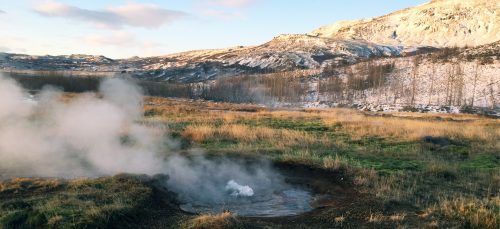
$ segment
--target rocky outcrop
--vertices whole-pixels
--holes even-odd
[[[459,47],[485,45],[500,40],[500,2],[488,0],[437,0],[419,6],[402,10],[386,15],[369,19],[350,21],[345,21],[322,27],[310,33],[310,35],[320,37],[347,40],[363,40],[373,42],[373,43],[407,47],[413,46],[451,47],[455,46]]]

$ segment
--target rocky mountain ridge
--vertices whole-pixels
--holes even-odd
[[[348,21],[344,21],[322,27],[310,33],[310,35],[314,36],[347,40],[353,39],[358,40],[366,40],[374,43],[406,47],[413,46],[452,47],[456,46],[459,47],[483,45],[498,41],[500,38],[500,2],[488,0],[436,0],[425,4],[411,8],[404,9],[384,16],[367,19]]]
[[[484,0],[437,0],[415,7],[401,10],[381,17],[336,23],[332,25],[322,27],[307,34],[288,34],[277,36],[270,41],[261,45],[248,47],[239,47],[211,50],[200,50],[166,55],[157,57],[135,58],[114,60],[103,56],[79,55],[57,56],[35,56],[0,53],[0,69],[7,71],[29,70],[90,72],[129,73],[138,77],[164,81],[191,82],[210,80],[223,77],[245,74],[253,74],[301,69],[318,69],[332,65],[336,66],[356,63],[371,58],[406,56],[448,47],[485,45],[500,40],[500,2]]]
[[[307,34],[286,34],[277,36],[262,45],[209,50],[199,50],[154,57],[119,59],[115,60],[102,56],[80,55],[56,56],[36,56],[0,53],[0,70],[11,72],[24,72],[53,71],[77,75],[90,73],[110,75],[126,73],[141,79],[188,84],[202,83],[209,88],[213,81],[240,75],[262,75],[281,72],[284,77],[300,70],[310,71],[303,94],[292,93],[309,107],[324,104],[358,105],[362,107],[396,106],[403,107],[409,104],[413,106],[481,106],[496,109],[500,101],[500,2],[484,0],[437,0],[418,6],[402,10],[376,18],[342,22],[322,27]],[[390,64],[393,71],[377,76],[380,81],[375,84],[362,78],[373,77],[369,70],[355,70],[366,64],[385,67]],[[352,85],[352,74],[357,75],[356,82],[369,85]],[[322,93],[316,86],[325,83],[329,85]],[[337,85],[344,85],[340,92]]]

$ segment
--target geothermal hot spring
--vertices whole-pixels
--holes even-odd
[[[306,188],[286,182],[290,179],[273,168],[269,162],[261,161],[250,162],[241,160],[222,158],[214,158],[208,159],[203,156],[196,156],[192,158],[178,157],[170,160],[173,165],[168,167],[169,180],[167,182],[167,188],[177,193],[181,209],[187,212],[196,213],[217,213],[229,211],[240,216],[259,217],[271,217],[296,215],[313,210],[312,203],[322,197],[314,194]],[[177,176],[181,172],[184,176]],[[189,171],[184,170],[189,167]]]
[[[207,159],[203,154],[192,157],[178,157],[170,158],[167,170],[170,177],[167,182],[167,188],[175,192],[181,204],[180,208],[185,211],[193,213],[219,213],[225,211],[229,211],[240,216],[267,217],[286,216],[297,215],[312,210],[311,202],[318,197],[305,188],[285,182],[287,178],[272,167],[270,163],[265,161],[250,161],[224,158],[213,158]]]
[[[311,204],[313,197],[309,191],[294,187],[283,188],[282,190],[274,190],[271,192],[254,187],[257,192],[250,186],[243,186],[231,179],[221,190],[225,195],[225,197],[216,201],[206,202],[199,200],[193,200],[185,199],[187,203],[180,205],[181,209],[188,212],[197,213],[218,213],[226,210],[241,216],[250,216],[271,217],[297,215],[312,210]]]
[[[266,160],[208,156],[200,150],[181,151],[166,134],[158,134],[158,125],[144,125],[134,120],[142,120],[142,94],[136,85],[121,79],[104,80],[99,89],[100,96],[90,93],[81,94],[69,102],[61,102],[62,92],[50,88],[41,90],[35,96],[31,95],[11,80],[0,77],[0,146],[0,179],[2,175],[70,178],[83,176],[88,177],[110,176],[119,173],[146,174],[165,174],[169,178],[161,182],[161,186],[174,193],[183,211],[194,213],[217,213],[228,211],[241,216],[260,217],[272,217],[296,215],[313,210],[313,202],[321,197],[293,181],[293,177],[285,175]],[[123,130],[127,130],[125,142]]]

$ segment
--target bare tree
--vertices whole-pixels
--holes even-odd
[[[417,55],[412,61],[411,83],[411,94],[410,105],[412,105],[412,107],[415,103],[415,99],[417,95],[418,76],[419,67],[420,61],[420,59]]]
[[[470,103],[472,107],[474,106],[476,90],[477,82],[479,74],[480,69],[479,68],[480,66],[478,61],[476,61],[475,68],[474,67],[475,72],[473,82],[473,87],[472,94],[471,103]]]
[[[454,70],[455,76],[454,88],[455,94],[455,100],[454,104],[458,106],[460,106],[463,104],[464,98],[464,85],[465,87],[464,79],[464,75],[463,70],[460,64],[456,62]]]
[[[431,80],[430,78],[431,83],[428,96],[429,97],[428,104],[429,106],[432,102],[432,98],[434,93],[434,83],[436,72],[436,65],[433,64],[432,67]]]
[[[494,90],[493,86],[498,84],[499,82],[500,81],[494,82],[493,82],[491,78],[490,80],[490,84],[488,85],[489,87],[490,96],[491,104],[491,108],[494,109],[496,104],[495,94],[495,90]],[[498,97],[498,94],[497,95]]]

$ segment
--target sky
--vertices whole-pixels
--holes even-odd
[[[209,49],[263,44],[279,34],[288,34],[307,33],[321,26],[344,20],[350,20],[380,16],[397,10],[422,4],[430,0],[254,0],[84,0],[0,0],[0,52],[19,53],[35,55],[56,55],[79,54],[104,55],[113,58],[126,58],[134,56],[154,56],[199,49]]]

